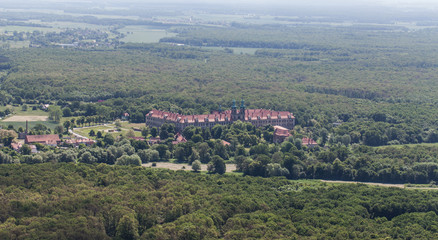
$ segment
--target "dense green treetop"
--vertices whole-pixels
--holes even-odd
[[[138,167],[110,166],[106,165],[62,164],[47,163],[35,165],[3,165],[0,171],[0,193],[2,197],[2,207],[0,211],[0,236],[5,239],[42,237],[48,239],[71,238],[117,239],[121,237],[136,239],[175,239],[179,238],[200,239],[233,239],[256,238],[270,239],[291,238],[303,239],[332,238],[368,239],[372,238],[431,239],[437,238],[437,192],[375,187],[363,185],[331,185],[315,182],[292,182],[282,178],[243,177],[232,175],[209,175],[180,171],[156,170]]]

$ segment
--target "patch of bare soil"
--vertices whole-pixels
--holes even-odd
[[[2,121],[5,122],[21,122],[30,121],[28,122],[37,121],[47,121],[48,119],[48,117],[46,116],[13,116],[8,118]]]

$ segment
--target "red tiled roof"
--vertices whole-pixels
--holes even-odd
[[[50,134],[52,135],[26,135],[25,141],[27,144],[30,143],[37,143],[35,142],[46,144],[54,144],[54,145],[60,142],[59,135],[55,134]]]
[[[314,140],[310,138],[302,138],[302,144],[306,146],[309,145],[317,145],[317,142]]]
[[[175,145],[176,144],[177,144],[185,142],[187,142],[187,140],[179,133],[177,133],[174,138],[174,141],[171,142]]]
[[[178,132],[175,136],[175,141],[183,142],[187,142],[188,141],[184,138],[186,137],[184,137],[179,133]]]
[[[228,146],[232,144],[224,140],[222,140],[222,144],[225,146]]]
[[[13,143],[15,142],[11,143],[11,146],[14,150],[19,151],[19,150],[22,146],[22,144],[20,143]]]
[[[213,122],[217,121],[219,122],[226,121],[231,119],[231,110],[227,110],[220,113],[214,111],[212,114],[196,115],[184,115],[176,113],[168,112],[157,110],[151,110],[148,115],[154,118],[163,119],[175,122],[186,122],[190,123],[199,122]],[[247,109],[245,113],[246,119],[244,119],[248,121],[255,120],[260,120],[289,118],[296,118],[290,112],[284,111],[277,111],[262,109]]]
[[[279,126],[274,126],[274,135],[279,136],[287,137],[292,135],[289,133],[289,129]]]

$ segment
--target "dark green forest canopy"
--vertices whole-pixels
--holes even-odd
[[[71,238],[104,239],[126,237],[146,239],[211,239],[222,238],[229,239],[262,238],[266,239],[295,238],[300,239],[333,238],[345,239],[398,238],[434,239],[438,237],[437,192],[376,187],[361,185],[331,185],[315,182],[295,182],[280,178],[268,178],[209,175],[179,171],[155,170],[138,167],[125,167],[104,165],[64,164],[47,163],[34,165],[3,165],[0,169],[0,194],[2,201],[0,212],[0,238],[44,238],[48,239]]]

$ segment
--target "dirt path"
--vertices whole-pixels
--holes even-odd
[[[192,169],[191,165],[185,164],[178,164],[167,162],[156,162],[156,166],[152,168],[163,168],[173,170],[180,170],[191,171]],[[236,170],[236,165],[234,164],[226,164],[226,172],[231,172],[235,170]],[[207,164],[201,164],[201,171],[207,171]],[[142,164],[142,166],[147,167],[152,167],[152,163],[145,163],[147,164]],[[185,169],[182,168],[185,167]]]

